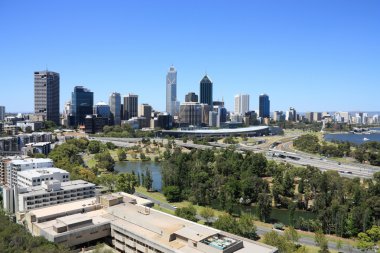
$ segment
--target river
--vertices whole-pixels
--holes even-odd
[[[380,142],[380,133],[363,134],[345,133],[340,133],[334,134],[325,134],[324,139],[327,141],[339,141],[346,142],[346,141],[357,144],[361,144],[365,142],[371,141],[375,141]],[[380,128],[371,128],[371,130],[375,130],[380,131]]]
[[[140,175],[144,173],[146,168],[150,168],[151,172],[152,172],[153,184],[153,190],[161,191],[162,187],[161,168],[160,164],[159,163],[149,162],[133,162],[126,161],[122,162],[116,162],[114,169],[118,172],[125,172],[132,173],[133,170],[136,174],[140,172]]]

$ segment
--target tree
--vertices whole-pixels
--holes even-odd
[[[257,208],[257,214],[260,220],[266,222],[270,217],[272,207],[271,202],[272,200],[270,195],[265,193],[260,193],[258,197]]]
[[[358,235],[358,242],[357,247],[362,250],[368,250],[372,249],[375,244],[374,243],[370,237],[365,233],[364,232],[360,232]]]
[[[218,219],[214,222],[213,226],[217,229],[218,229],[235,234],[237,234],[239,230],[238,229],[238,224],[236,220],[230,214],[226,214],[218,217]]]
[[[96,177],[95,173],[91,170],[83,167],[80,167],[79,170],[79,177],[84,180],[87,181],[91,182],[95,182],[96,178]]]
[[[150,158],[148,157],[147,159],[147,156],[143,153],[140,154],[140,159],[143,161],[149,160]],[[149,158],[149,159],[148,159],[148,158]]]
[[[189,207],[177,208],[175,211],[175,215],[176,215],[182,218],[192,221],[196,222],[197,220],[196,215],[197,213],[195,207],[191,205],[187,206]]]
[[[114,169],[115,162],[109,152],[110,151],[104,151],[104,152],[96,154],[95,157],[96,162],[97,160],[97,168],[106,170],[112,172]]]
[[[316,245],[320,247],[319,253],[329,253],[328,246],[328,242],[322,230],[319,230],[315,232],[315,241]]]
[[[109,191],[113,192],[115,189],[117,178],[118,178],[116,174],[106,173],[108,174],[101,174],[97,179],[99,184],[104,186],[108,188]]]
[[[92,154],[96,154],[100,152],[101,146],[101,142],[92,140],[92,141],[89,142],[88,147],[87,147],[89,152]]]
[[[182,200],[181,195],[181,191],[179,187],[177,186],[167,186],[163,188],[163,192],[167,200],[167,201],[172,202],[178,202]],[[145,181],[145,177],[143,177],[143,182]]]
[[[129,173],[122,173],[117,175],[116,186],[116,190],[132,194],[135,192],[136,180],[136,176]]]
[[[147,190],[147,191],[151,191],[152,190],[152,186],[153,182],[152,173],[150,169],[148,168],[146,168],[145,171],[145,173],[143,185]]]
[[[293,243],[297,243],[299,239],[299,235],[297,231],[292,226],[288,228],[287,228],[284,233],[284,236],[285,238]]]
[[[116,146],[114,143],[110,142],[106,142],[106,145],[109,150],[113,150],[117,147]]]
[[[215,214],[213,209],[209,207],[207,207],[203,208],[200,212],[200,216],[201,216],[206,220],[206,224],[210,224],[211,220],[214,216]]]
[[[279,252],[280,253],[292,253],[296,252],[296,247],[292,242],[288,240],[283,236],[279,235],[277,232],[273,231],[269,232],[264,235],[264,239],[263,241],[264,243],[278,248]]]
[[[256,227],[253,222],[253,218],[252,215],[248,214],[243,214],[238,221],[238,234],[246,238],[251,239],[253,240],[257,238]]]
[[[126,159],[126,152],[123,150],[125,149],[119,148],[117,151],[118,160],[121,161],[127,160]]]

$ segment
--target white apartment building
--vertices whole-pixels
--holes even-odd
[[[69,172],[66,171],[58,168],[40,168],[42,169],[37,169],[22,171],[18,172],[17,181],[17,185],[20,187],[29,187],[38,186],[45,182],[56,180],[60,181],[61,182],[65,182],[69,181]]]
[[[249,111],[249,95],[247,94],[237,94],[239,95],[235,95],[234,100],[235,104],[234,105],[234,113],[237,114],[242,115]]]
[[[17,186],[17,180],[18,172],[35,169],[42,168],[49,168],[53,167],[53,162],[51,159],[45,158],[28,158],[30,159],[17,160],[13,160],[7,164],[6,169],[6,181],[5,185],[12,186]]]
[[[16,212],[23,212],[42,207],[54,205],[83,199],[93,197],[95,196],[95,184],[93,184],[83,180],[77,180],[65,182],[61,182],[57,180],[52,180],[50,181],[45,181],[39,186],[19,188],[16,200]]]

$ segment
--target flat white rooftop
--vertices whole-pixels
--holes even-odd
[[[22,171],[18,172],[18,175],[27,178],[37,178],[43,176],[53,175],[54,174],[59,173],[63,174],[64,173],[68,173],[68,172],[62,169],[56,168],[52,167],[54,168],[41,168],[30,170]]]
[[[49,158],[26,158],[28,159],[18,160],[14,160],[11,162],[15,165],[21,165],[35,163],[35,164],[40,163],[53,163],[53,160]]]
[[[51,144],[50,142],[38,142],[36,143],[29,143],[25,145],[27,146],[40,147]]]

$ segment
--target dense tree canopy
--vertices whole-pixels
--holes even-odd
[[[69,251],[61,246],[47,241],[47,240],[41,237],[34,237],[29,233],[20,225],[14,223],[10,221],[8,216],[1,212],[0,213],[0,252],[29,253],[38,253],[42,252],[51,253],[68,253]]]
[[[330,234],[334,233],[343,237],[352,237],[367,230],[372,226],[380,223],[380,173],[374,175],[374,179],[361,181],[357,178],[353,179],[340,177],[338,173],[334,171],[323,172],[313,167],[296,167],[292,165],[268,161],[262,154],[244,153],[235,152],[233,148],[221,150],[194,150],[188,153],[182,152],[174,146],[168,146],[163,155],[162,170],[164,193],[168,198],[185,199],[195,204],[209,206],[239,215],[239,211],[244,207],[255,206],[256,214],[258,218],[264,221],[270,221],[272,206],[289,209],[289,223],[300,229],[311,231],[321,230],[325,233]],[[313,213],[314,219],[295,218],[295,213],[298,209]]]

